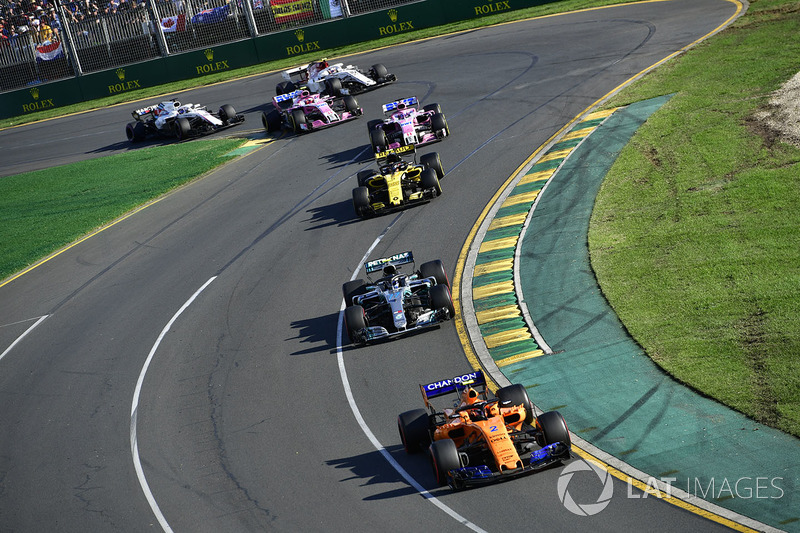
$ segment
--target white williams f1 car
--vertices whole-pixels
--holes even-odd
[[[346,95],[353,95],[372,90],[396,81],[396,76],[389,73],[383,64],[374,64],[368,72],[352,65],[346,65],[342,63],[330,64],[324,58],[322,60],[299,66],[283,72],[284,81],[277,85],[276,91],[278,95],[294,91],[298,87],[307,87],[309,91],[333,96]]]
[[[129,141],[134,142],[140,141],[152,136],[175,137],[179,140],[210,133],[245,122],[244,116],[237,114],[232,106],[227,104],[220,107],[218,113],[209,112],[206,107],[198,104],[182,104],[175,99],[138,109],[132,112],[135,121],[128,123],[126,127],[126,135]]]
[[[349,338],[354,344],[363,345],[374,340],[400,335],[412,331],[436,325],[455,316],[455,312],[450,292],[450,283],[443,265],[439,259],[421,264],[420,269],[406,275],[398,273],[400,266],[415,262],[411,251],[368,262],[364,264],[367,275],[377,272],[384,273],[380,279],[366,283],[361,278],[344,284],[342,289],[345,302],[344,322]]]

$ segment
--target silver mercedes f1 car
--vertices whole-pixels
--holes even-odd
[[[388,257],[366,262],[364,266],[368,275],[381,271],[383,277],[367,283],[361,278],[343,284],[343,294],[346,305],[344,316],[345,327],[351,342],[357,345],[364,345],[371,341],[400,335],[416,330],[434,326],[455,316],[450,290],[450,283],[441,260],[425,262],[410,274],[402,274],[398,271],[402,265],[415,263],[412,252],[408,251]]]

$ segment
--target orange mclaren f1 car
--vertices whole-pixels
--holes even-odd
[[[570,458],[571,444],[568,428],[561,414],[556,411],[545,412],[535,416],[532,404],[524,387],[517,384],[498,389],[494,397],[490,398],[482,372],[478,371],[421,386],[425,409],[417,409],[401,413],[398,418],[399,433],[407,453],[412,454],[428,449],[437,483],[459,489],[486,484],[532,473]],[[459,397],[452,407],[438,411],[430,404],[429,399],[453,393]]]

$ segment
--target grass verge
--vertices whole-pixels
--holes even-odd
[[[224,155],[244,143],[241,139],[202,140],[141,149],[128,153],[7,177],[0,179],[0,280],[38,260],[135,208],[207,172],[228,160]]]
[[[800,436],[800,316],[795,302],[800,286],[800,150],[754,128],[756,110],[766,105],[770,95],[797,72],[800,43],[783,37],[800,33],[800,2],[785,0],[752,0],[748,13],[727,30],[665,65],[613,98],[611,107],[666,94],[676,95],[644,124],[621,154],[602,185],[590,224],[589,241],[592,265],[605,295],[634,338],[659,365],[682,382],[762,422]]]

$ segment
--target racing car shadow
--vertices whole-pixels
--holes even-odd
[[[310,222],[311,226],[306,231],[321,229],[329,226],[338,225],[345,225],[360,222],[359,217],[355,214],[352,202],[351,200],[346,200],[336,203],[312,208],[307,211],[312,216],[303,222]]]
[[[336,338],[339,314],[340,313],[336,312],[331,314],[309,319],[295,321],[291,323],[291,328],[299,330],[297,336],[291,339],[300,339],[300,343],[309,343],[312,347],[290,353],[290,355],[304,355],[321,352],[335,352],[337,344]]]
[[[327,460],[326,464],[337,469],[349,469],[353,476],[341,479],[346,482],[351,479],[362,480],[363,485],[374,485],[382,483],[404,483],[403,487],[365,497],[365,500],[380,500],[405,496],[417,493],[416,489],[409,485],[389,464],[378,451],[375,451],[339,459]],[[422,453],[419,458],[406,456],[401,445],[395,445],[384,448],[395,458],[402,461],[402,466],[414,479],[419,480],[430,489],[435,489],[434,477],[426,457]]]
[[[367,145],[353,148],[336,153],[330,153],[321,157],[331,165],[331,169],[335,169],[341,167],[354,163],[357,164],[363,164],[373,162],[371,146]]]
[[[125,152],[137,149],[146,148],[151,146],[164,144],[165,142],[174,142],[174,139],[163,139],[153,138],[133,143],[127,140],[117,142],[88,151],[87,153],[91,153],[100,154],[108,152],[111,153]]]

